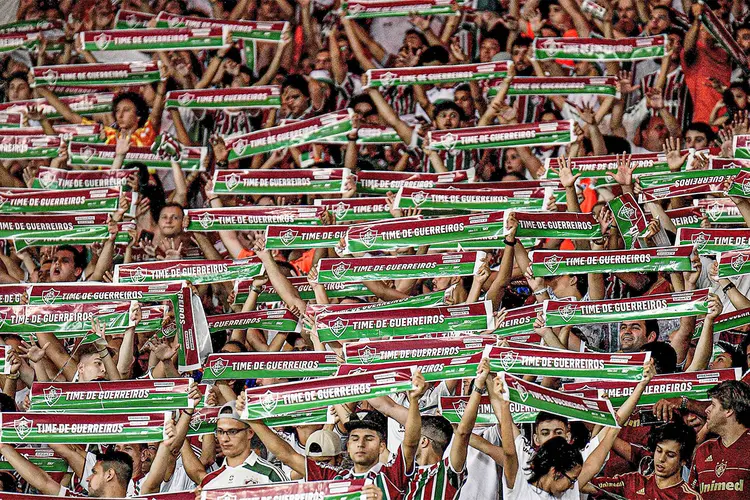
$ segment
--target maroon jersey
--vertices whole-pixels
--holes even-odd
[[[431,465],[418,467],[415,472],[408,485],[404,500],[453,500],[457,498],[461,488],[466,480],[466,468],[461,472],[456,472],[450,463],[448,456],[441,461]]]
[[[409,478],[406,472],[407,468],[400,446],[392,462],[387,465],[378,463],[365,474],[355,474],[353,469],[345,469],[319,463],[309,458],[306,459],[306,481],[348,480],[358,478],[364,478],[372,480],[374,484],[380,488],[384,495],[384,500],[396,500],[401,499],[406,488]],[[413,474],[413,463],[411,468]]]
[[[640,416],[640,411],[637,409],[630,418],[622,427],[622,429],[618,437],[631,444],[644,446],[647,444],[651,426],[641,425]],[[616,454],[612,453],[606,463],[602,475],[610,477],[636,471],[637,462],[632,464]]]
[[[694,457],[689,480],[690,485],[702,495],[705,500],[747,500],[750,496],[750,434],[749,428],[739,439],[727,448],[719,438],[709,440],[701,444],[696,450]]]
[[[614,494],[619,495],[630,500],[699,500],[703,497],[685,483],[683,480],[671,487],[661,489],[657,486],[654,474],[646,476],[635,472],[611,477],[599,477],[595,478],[590,482],[598,488]]]

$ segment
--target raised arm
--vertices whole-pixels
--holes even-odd
[[[706,369],[710,361],[713,348],[714,322],[716,318],[722,311],[722,303],[716,294],[710,294],[708,312],[705,316],[700,337],[699,338],[691,364],[684,370],[688,372],[698,371]]]
[[[52,479],[49,474],[36,465],[32,463],[16,451],[14,447],[7,444],[0,444],[0,451],[5,459],[20,476],[34,488],[43,494],[55,496],[59,495],[61,489],[61,485]]]
[[[490,371],[489,362],[487,358],[483,358],[478,368],[476,377],[474,381],[474,387],[460,422],[454,431],[450,454],[450,464],[455,471],[461,471],[465,468],[467,454],[469,443],[476,420],[482,394],[487,392],[487,381]]]

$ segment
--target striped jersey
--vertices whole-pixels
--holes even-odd
[[[416,469],[409,482],[404,496],[404,500],[452,500],[457,499],[461,488],[465,482],[466,478],[466,468],[461,472],[456,472],[450,463],[449,457],[445,457],[442,461],[426,466],[421,466]]]
[[[378,463],[367,472],[363,474],[355,474],[353,469],[345,469],[328,465],[324,463],[319,463],[309,458],[306,459],[306,481],[350,480],[363,478],[371,480],[383,493],[384,500],[400,500],[406,488],[409,477],[406,472],[407,468],[400,445],[395,457],[389,464]]]
[[[409,86],[392,86],[385,89],[381,89],[384,98],[393,109],[398,116],[411,115],[416,112],[417,104],[416,97],[415,99],[413,88]]]
[[[243,463],[236,467],[229,466],[225,463],[222,467],[206,475],[199,486],[204,489],[214,489],[273,483],[280,482],[289,481],[289,479],[283,472],[281,468],[266,460],[259,457],[253,450]]]
[[[665,106],[670,113],[675,117],[683,131],[692,123],[693,108],[688,87],[683,80],[685,76],[680,66],[667,75],[663,96]],[[658,72],[647,74],[641,81],[641,92],[646,96],[646,90],[654,86],[658,77]]]

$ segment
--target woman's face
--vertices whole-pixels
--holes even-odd
[[[133,130],[137,128],[138,124],[138,117],[135,104],[126,98],[118,103],[115,112],[115,117],[118,127],[122,130]]]
[[[550,482],[549,493],[556,497],[561,497],[567,491],[573,488],[582,469],[582,468],[579,464],[569,471],[559,473],[552,470],[547,474],[553,474],[553,480]]]
[[[748,97],[744,90],[737,88],[732,88],[731,91],[733,95],[735,102],[740,109],[746,109],[747,107]]]
[[[28,82],[19,78],[14,78],[10,83],[8,87],[8,93],[7,91],[8,100],[12,102],[24,100],[27,100],[31,98],[31,91]]]
[[[506,150],[505,155],[505,159],[503,164],[507,173],[522,173],[524,169],[524,165],[517,152],[516,148],[510,148]]]
[[[282,94],[282,103],[285,109],[289,112],[291,116],[301,116],[309,106],[309,98],[305,97],[299,89],[292,87],[287,87]]]

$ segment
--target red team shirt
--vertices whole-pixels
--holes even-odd
[[[704,500],[746,500],[750,498],[750,428],[734,443],[728,447],[724,446],[720,438],[712,439],[701,444],[696,450],[694,457],[689,480],[690,485],[701,494]]]
[[[651,475],[645,476],[636,472],[610,477],[601,477],[595,478],[590,482],[597,487],[614,494],[619,495],[630,500],[699,500],[703,497],[682,481],[672,487],[661,489],[656,485],[655,476]]]

